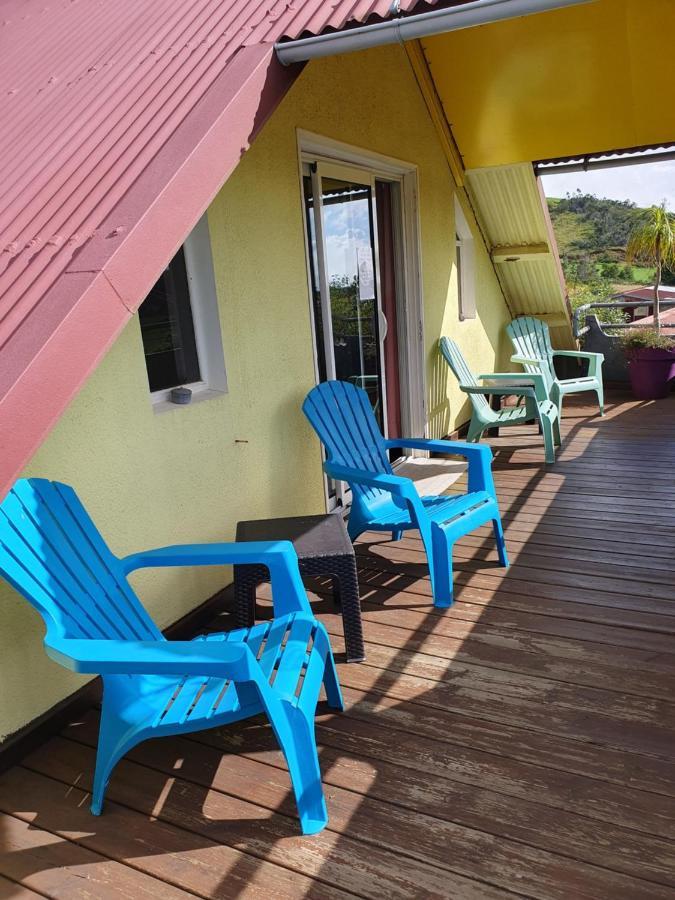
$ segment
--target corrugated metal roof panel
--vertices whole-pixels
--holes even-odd
[[[304,36],[314,35],[392,18],[392,0],[323,0],[291,0],[291,2],[276,3],[272,15],[278,16],[274,26],[274,30],[292,39]],[[400,0],[398,7],[401,15],[416,14],[441,6],[462,5],[456,0]]]
[[[155,0],[110,2],[73,0],[5,0],[0,11],[0,121],[0,156],[4,166],[0,183],[0,491],[7,486],[100,358],[229,174],[298,71],[282,70],[273,55],[273,43],[284,36],[293,37],[390,16],[390,0],[230,0]],[[401,0],[402,13],[438,4]],[[54,371],[55,347],[69,358]],[[81,326],[88,323],[88,347],[83,347]]]
[[[569,321],[565,292],[560,279],[557,251],[544,207],[538,183],[530,163],[466,171],[467,184],[491,248],[518,247],[547,243],[552,251],[546,256],[529,259],[524,256],[517,262],[503,262],[495,266],[513,315],[563,316]],[[559,347],[571,346],[571,325],[552,327],[552,338]]]
[[[471,190],[484,215],[488,236],[492,246],[507,245],[535,244],[547,241],[548,236],[535,176],[530,163],[510,166],[468,170],[467,175]]]

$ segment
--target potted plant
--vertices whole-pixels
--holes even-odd
[[[628,361],[629,374],[633,393],[636,398],[646,400],[660,399],[666,397],[670,389],[669,381],[675,374],[675,344],[672,339],[655,328],[630,328],[621,335],[621,342]]]
[[[650,208],[646,220],[630,233],[626,249],[627,262],[655,265],[653,317],[654,326],[650,328],[640,327],[629,330],[622,335],[622,342],[628,361],[629,374],[634,395],[639,399],[659,399],[665,397],[669,390],[669,381],[675,374],[675,342],[661,332],[660,296],[659,291],[664,266],[672,269],[675,265],[675,218],[667,211],[665,203]]]

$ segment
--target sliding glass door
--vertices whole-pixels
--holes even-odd
[[[312,286],[316,356],[319,380],[336,379],[350,382],[366,391],[381,429],[387,435],[391,421],[400,421],[398,393],[398,361],[396,347],[396,321],[396,306],[393,249],[391,186],[362,169],[319,162],[305,166],[303,184]],[[336,496],[344,502],[346,498],[338,492]]]

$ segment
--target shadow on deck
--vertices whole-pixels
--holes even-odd
[[[455,548],[456,605],[443,613],[432,609],[425,559],[416,536],[392,544],[373,534],[358,544],[368,662],[339,666],[348,710],[341,716],[320,712],[317,729],[330,821],[327,831],[301,839],[285,766],[267,725],[254,724],[147,743],[134,751],[114,772],[103,818],[90,817],[88,801],[98,715],[93,711],[0,778],[0,896],[122,897],[427,898],[673,898],[675,894],[675,706],[675,609],[672,561],[675,550],[673,400],[641,405],[615,394],[602,421],[580,403],[566,404],[563,447],[555,466],[544,467],[540,438],[515,432],[491,442],[496,452],[495,475],[512,563],[508,572],[499,568],[488,528],[460,540]],[[337,654],[343,651],[340,619],[319,583],[315,609],[330,630]],[[227,612],[212,627],[228,628]]]

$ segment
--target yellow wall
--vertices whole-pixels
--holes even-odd
[[[672,100],[672,47],[675,40],[675,2],[671,0],[598,0],[582,5],[434,37],[422,42],[434,80],[468,169],[673,141],[675,137],[675,117]]]
[[[131,322],[30,464],[26,473],[73,483],[113,550],[121,555],[135,550],[172,543],[232,539],[237,519],[321,511],[324,503],[319,448],[300,411],[301,400],[314,381],[313,360],[295,131],[298,127],[418,164],[419,172],[427,363],[433,434],[443,434],[467,417],[462,396],[437,362],[436,343],[441,332],[457,336],[476,369],[491,369],[508,316],[490,264],[477,238],[477,287],[479,319],[458,323],[454,266],[453,188],[450,174],[404,55],[398,47],[311,64],[305,71],[210,208],[209,217],[229,388],[227,395],[157,415],[151,411],[138,321]],[[83,683],[46,658],[41,645],[43,626],[27,604],[4,585],[0,587],[0,735],[10,734]],[[159,626],[166,626],[222,587],[230,577],[217,569],[143,571],[134,583]]]

